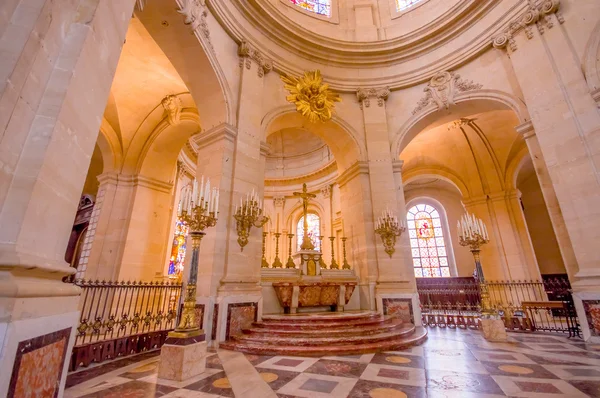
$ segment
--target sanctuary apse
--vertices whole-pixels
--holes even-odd
[[[458,339],[491,381],[477,381],[488,389],[473,391],[473,382],[459,385],[465,392],[523,396],[538,388],[491,367],[479,350],[502,347],[479,338],[506,340],[537,356],[545,344],[517,339],[506,331],[563,333],[576,340],[549,339],[564,349],[586,351],[587,364],[568,354],[561,359],[597,372],[597,345],[600,341],[599,173],[600,5],[596,0],[306,0],[112,0],[85,2],[11,0],[0,5],[0,325],[0,396],[63,396],[66,380],[93,365],[121,358],[133,361],[162,347],[161,364],[153,362],[160,380],[208,377],[177,386],[212,394],[247,396],[239,382],[229,381],[228,349],[248,354],[234,357],[254,372],[264,364],[275,376],[263,376],[264,396],[318,393],[334,396],[393,396],[391,390],[417,396],[440,385],[402,369],[405,377],[380,365],[427,362],[378,352],[422,353],[428,330],[433,336],[425,352],[447,339]],[[589,377],[554,368],[542,370],[548,355],[543,360],[519,357],[508,360],[531,364],[531,373],[568,396],[594,396]],[[323,366],[286,356],[338,356],[343,365],[350,355],[374,355],[350,367],[360,380],[313,379],[303,371]],[[91,378],[70,392],[80,397],[101,381]],[[465,332],[462,338],[430,332],[440,325]],[[114,379],[94,393],[105,394],[132,374]],[[303,368],[288,381],[284,372],[296,366]],[[31,365],[51,357],[43,372]],[[157,389],[175,386],[153,381]]]

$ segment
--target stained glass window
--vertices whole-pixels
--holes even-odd
[[[415,276],[418,277],[450,277],[449,262],[439,212],[432,206],[425,204],[418,204],[409,209],[407,215],[407,228],[409,233]]]
[[[186,238],[188,234],[189,228],[178,216],[176,222],[174,236],[168,270],[169,277],[178,278],[183,271],[186,248]]]
[[[397,6],[397,10],[399,11],[403,11],[409,8],[415,4],[423,0],[396,0]]]
[[[308,234],[315,247],[315,250],[320,251],[320,239],[318,238],[320,234],[320,219],[318,215],[310,212],[307,216],[308,224]],[[296,235],[297,237],[297,250],[301,250],[301,245],[303,240],[304,230],[304,216],[302,216],[299,221],[297,225]]]
[[[322,15],[329,17],[331,16],[331,0],[289,0],[294,4],[308,11],[313,12],[317,14]]]

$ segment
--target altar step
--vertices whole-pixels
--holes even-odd
[[[321,356],[334,355],[350,355],[402,349],[419,344],[426,339],[427,332],[424,328],[404,323],[396,316],[384,316],[371,312],[354,313],[333,313],[301,315],[264,316],[262,322],[255,322],[251,328],[243,330],[243,334],[234,336],[229,340],[220,344],[220,348],[262,355]]]

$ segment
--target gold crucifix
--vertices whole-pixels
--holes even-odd
[[[302,199],[303,203],[304,226],[304,233],[303,240],[301,246],[301,250],[314,250],[314,244],[310,239],[308,235],[308,217],[307,219],[308,211],[308,203],[311,198],[316,198],[316,195],[308,193],[306,183],[303,183],[303,192],[294,192],[293,195],[298,197]]]

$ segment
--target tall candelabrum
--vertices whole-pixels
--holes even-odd
[[[240,205],[236,207],[234,215],[238,237],[237,241],[242,251],[248,243],[250,232],[252,227],[262,227],[269,221],[269,217],[263,215],[263,209],[260,201],[253,190],[252,193],[247,194],[245,199],[240,199]]]
[[[268,262],[266,258],[266,238],[268,234],[268,232],[263,232],[262,237],[262,253],[261,268],[268,268],[269,266]]]
[[[480,251],[481,246],[489,242],[489,238],[486,226],[481,219],[476,218],[474,214],[464,214],[461,220],[457,222],[457,229],[459,237],[459,241],[461,246],[469,247],[474,257],[476,269],[476,277],[480,287],[481,299],[481,314],[485,317],[490,317],[496,315],[496,311],[492,308],[489,291],[483,272],[480,259]]]
[[[392,216],[391,211],[386,210],[381,217],[377,220],[375,232],[380,235],[386,252],[391,258],[395,250],[396,238],[402,234],[406,229],[403,222],[399,222],[396,216]]]
[[[286,264],[286,268],[295,268],[296,266],[293,260],[292,255],[292,239],[294,236],[294,234],[289,233],[287,234],[288,240],[288,258]]]
[[[324,240],[325,236],[321,235],[319,236],[318,236],[320,244],[319,246],[321,254],[321,255],[319,258],[319,265],[323,270],[323,268],[327,268],[324,260],[323,251],[323,238]]]
[[[178,325],[168,336],[172,338],[188,338],[197,336],[202,334],[195,311],[199,253],[200,243],[205,234],[204,230],[209,227],[215,226],[218,218],[219,191],[215,188],[211,189],[209,179],[204,185],[204,176],[199,187],[196,179],[190,186],[183,188],[178,208],[178,217],[188,225],[190,230],[189,234],[192,241],[192,254],[189,277],[186,285],[183,308]]]
[[[340,269],[339,265],[338,264],[335,259],[334,248],[334,244],[335,238],[334,236],[330,236],[329,238],[331,242],[331,258],[330,269]]]
[[[274,268],[281,268],[284,266],[283,265],[279,257],[279,238],[281,237],[281,233],[277,231],[274,235],[276,239],[275,253],[275,257],[272,266]]]
[[[352,269],[347,261],[346,245],[347,237],[346,238],[345,236],[341,238],[343,246],[343,260],[342,269]]]

